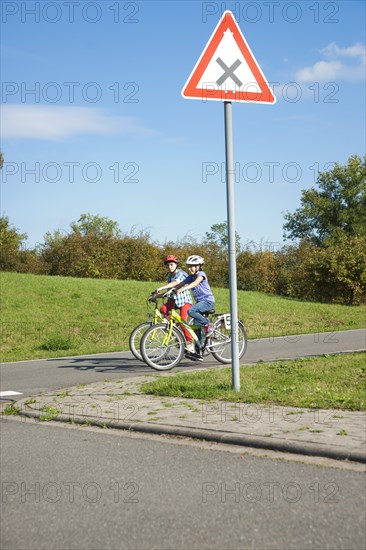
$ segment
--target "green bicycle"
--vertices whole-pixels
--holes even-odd
[[[140,354],[147,365],[156,370],[161,371],[170,370],[179,364],[184,356],[193,359],[199,359],[210,354],[219,362],[226,364],[231,363],[231,321],[230,314],[218,314],[213,310],[202,313],[207,317],[211,319],[214,325],[212,333],[207,336],[202,347],[197,332],[201,329],[201,325],[191,325],[184,321],[174,308],[170,313],[169,319],[148,328],[143,335],[140,342]],[[238,320],[238,343],[239,359],[244,355],[247,345],[247,337],[243,323]],[[191,336],[196,350],[196,354],[186,353],[187,343],[182,328],[182,325]]]
[[[154,311],[153,313],[149,312],[148,315],[151,319],[140,324],[135,327],[131,333],[129,339],[129,347],[135,358],[139,360],[143,360],[140,351],[140,345],[141,339],[146,330],[152,326],[164,321],[164,316],[160,311],[158,305],[158,299],[164,299],[165,295],[160,295],[154,291],[147,299],[147,304],[150,305],[151,303],[155,305]]]

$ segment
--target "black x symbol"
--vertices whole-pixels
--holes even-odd
[[[233,63],[231,67],[229,67],[220,59],[222,58],[217,58],[217,62],[225,72],[224,73],[216,82],[220,86],[226,79],[230,77],[239,87],[243,84],[242,83],[238,77],[234,74],[234,71],[241,65],[241,61],[238,59]]]

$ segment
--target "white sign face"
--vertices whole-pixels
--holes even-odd
[[[231,31],[227,29],[212,58],[202,76],[197,86],[199,88],[204,88],[205,84],[212,83],[218,91],[222,87],[227,91],[238,92],[244,86],[250,86],[256,88],[252,90],[261,93],[261,90],[251,70],[237,44]]]
[[[232,13],[226,10],[221,19],[190,76],[182,92],[183,98],[228,101],[239,101],[275,104],[276,99],[236,22]]]

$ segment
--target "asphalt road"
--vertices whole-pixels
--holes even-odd
[[[94,355],[55,359],[26,361],[14,363],[3,363],[0,368],[0,392],[9,391],[16,391],[26,396],[36,394],[44,391],[101,381],[101,380],[142,375],[155,372],[141,362],[136,360],[129,351],[119,353],[105,353]],[[366,350],[366,329],[355,330],[269,338],[249,341],[247,351],[240,363],[253,364],[260,360],[267,361],[283,359],[361,350]],[[201,364],[190,362],[186,359],[175,371],[193,369],[211,366],[221,366],[209,357]]]
[[[362,472],[250,456],[243,451],[230,452],[182,442],[146,440],[124,435],[119,429],[112,432],[8,420],[1,423],[1,546],[2,550],[63,549],[97,550],[102,549],[258,549],[345,549],[362,550],[365,546],[365,478]]]
[[[54,425],[10,418],[1,420],[1,507],[0,546],[2,550],[63,549],[87,550],[112,549],[251,549],[263,548],[280,549],[363,549],[365,545],[365,481],[364,472],[252,456],[244,449],[223,450],[212,444],[190,443],[185,440],[140,438],[117,430],[105,431],[67,425]],[[153,372],[126,352],[89,356],[5,364],[1,365],[1,391],[13,390],[29,395],[45,390]],[[245,359],[245,363],[365,349],[365,330],[250,341]],[[197,364],[185,362],[181,369],[197,368]],[[206,361],[203,366],[220,364]]]

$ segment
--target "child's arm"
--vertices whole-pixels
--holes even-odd
[[[184,281],[178,285],[175,289],[175,290],[178,294],[179,292],[184,285],[184,290],[192,289],[199,285],[204,279],[204,277],[200,275],[194,280],[194,281],[186,285]]]
[[[167,289],[173,288],[177,286],[178,282],[176,281],[171,281],[173,282],[169,283],[166,285],[158,288],[157,291],[158,292],[160,293],[162,290]]]

